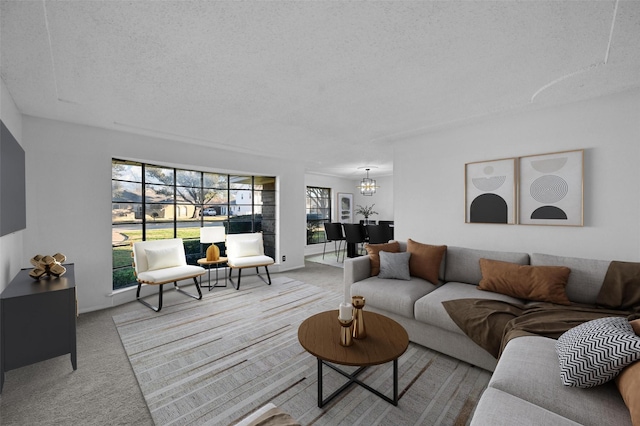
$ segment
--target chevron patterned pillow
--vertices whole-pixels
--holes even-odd
[[[640,336],[636,335],[628,320],[623,317],[607,317],[586,322],[567,331],[558,338],[556,345],[559,361],[561,379],[564,385],[583,388],[588,388],[602,384],[612,379],[626,366],[640,359]]]

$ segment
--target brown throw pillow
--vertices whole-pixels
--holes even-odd
[[[640,426],[640,361],[638,361],[624,368],[616,378],[615,381],[617,387],[629,411],[634,426]]]
[[[421,243],[408,239],[407,244],[407,252],[412,253],[409,262],[410,275],[425,279],[433,284],[437,285],[439,281],[438,278],[442,259],[447,249],[446,245],[436,246]]]
[[[369,255],[371,267],[371,276],[377,276],[380,271],[380,261],[379,252],[383,251],[395,253],[400,252],[400,247],[399,242],[395,241],[390,243],[378,244],[365,244],[365,249]]]
[[[564,305],[571,305],[565,290],[571,269],[561,266],[536,266],[524,265],[487,259],[480,259],[480,265],[483,279],[479,282],[478,289],[491,291],[527,300],[549,302]]]

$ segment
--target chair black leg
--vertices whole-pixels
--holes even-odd
[[[180,289],[177,283],[178,282],[174,282],[174,286],[177,291],[185,295],[193,298],[197,300],[201,300],[203,296],[200,287],[196,278],[195,277],[193,278],[198,294],[198,296],[195,295],[184,291],[184,290]]]
[[[242,268],[238,268],[238,276],[237,285],[233,282],[232,276],[233,268],[231,268],[229,274],[228,278],[232,285],[236,290],[239,290],[240,286]],[[259,272],[259,267],[256,267],[256,272],[258,277],[264,282],[269,285],[271,285],[271,280],[267,265],[265,267],[266,272],[267,276],[266,280]]]
[[[162,306],[163,284],[159,285],[158,303],[157,307],[152,305],[140,298],[140,294],[141,284],[140,282],[137,289],[136,298],[139,302],[153,310],[153,311],[158,312],[161,310]]]
[[[268,269],[267,265],[266,267],[265,265],[266,274],[267,272],[268,281],[268,285],[271,285],[271,281],[270,276]]]
[[[237,286],[234,282],[232,278],[232,275],[234,268],[230,268],[229,274],[228,278],[232,285],[236,290],[239,290],[240,286],[241,274],[242,268],[238,268],[238,275]]]
[[[340,256],[342,239],[338,241],[338,246],[336,254],[337,262],[340,262]]]
[[[323,260],[325,256],[326,243],[327,243],[326,238],[323,246]]]

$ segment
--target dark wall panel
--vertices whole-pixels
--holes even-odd
[[[0,237],[26,228],[26,195],[25,172],[25,152],[2,121],[0,121],[1,132],[0,135]]]

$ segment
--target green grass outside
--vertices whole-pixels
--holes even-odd
[[[114,246],[112,252],[113,266],[114,270],[113,275],[113,288],[115,289],[127,287],[135,284],[135,277],[132,266],[133,260],[131,255],[132,251],[131,246],[132,242],[142,241],[142,230],[138,231],[131,230],[122,234],[127,236],[127,244],[120,246]],[[173,229],[157,229],[155,230],[147,230],[147,240],[154,240],[175,238]],[[178,228],[178,237],[186,241],[190,240],[199,240],[200,236],[200,227],[195,227],[191,228]],[[193,244],[184,244],[188,247]],[[116,270],[115,268],[125,268]]]

